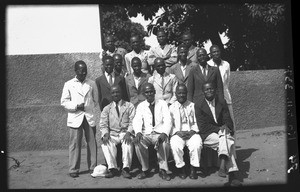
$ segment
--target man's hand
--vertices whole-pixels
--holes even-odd
[[[105,134],[102,138],[102,140],[104,145],[108,144],[110,137],[109,133],[105,133]]]
[[[177,135],[184,140],[186,140],[188,137],[188,132],[186,131],[179,131],[175,133],[177,134],[175,135]]]
[[[193,130],[192,130],[188,132],[186,138],[186,140],[190,139],[196,132]]]
[[[225,125],[222,125],[220,128],[220,129],[223,133],[225,130],[225,134],[227,134],[233,132]]]
[[[142,137],[142,133],[138,132],[140,133],[137,133],[135,138],[134,141],[135,144],[139,144],[141,142],[143,135]]]
[[[77,105],[77,110],[84,111],[84,103],[80,103],[82,104]]]
[[[132,135],[128,132],[127,131],[124,137],[124,140],[125,144],[130,144],[132,141],[131,136]]]
[[[158,143],[160,144],[166,141],[167,141],[168,136],[164,133],[161,133],[159,137],[158,138]]]

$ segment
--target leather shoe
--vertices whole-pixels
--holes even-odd
[[[183,167],[178,169],[180,170],[179,177],[182,179],[186,179],[187,176],[185,172],[185,168]]]
[[[77,173],[69,173],[70,177],[74,178],[79,177],[79,174]]]
[[[122,176],[125,178],[131,179],[132,178],[129,172],[129,168],[125,167],[127,168],[123,168],[122,171]]]
[[[191,165],[190,172],[191,170],[189,177],[191,179],[198,179],[198,176],[197,176],[195,168],[192,166]]]
[[[229,175],[229,185],[232,186],[242,186],[242,184],[237,178],[237,176],[238,172],[230,172]]]
[[[218,174],[220,177],[226,177],[227,176],[225,172],[225,170],[221,169],[219,169]]]
[[[149,170],[145,171],[143,171],[138,175],[138,179],[142,179],[141,180],[146,178],[147,177],[148,177]]]
[[[109,171],[105,176],[105,178],[112,178],[117,175],[117,169],[113,168],[109,170]]]
[[[171,179],[170,175],[167,174],[165,170],[161,169],[159,173],[159,175],[163,180],[170,181]]]

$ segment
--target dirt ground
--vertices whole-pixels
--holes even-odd
[[[76,178],[72,178],[68,176],[68,150],[42,151],[34,151],[11,153],[7,155],[16,159],[20,162],[20,166],[16,168],[12,167],[15,163],[12,159],[8,159],[8,189],[53,189],[62,188],[66,189],[107,188],[169,188],[222,187],[228,180],[228,178],[220,178],[215,171],[205,178],[200,177],[196,180],[192,180],[187,177],[184,181],[175,175],[170,181],[163,181],[153,169],[150,178],[140,180],[135,177],[131,179],[125,179],[121,176],[110,179],[98,177],[93,179],[87,171],[86,156],[86,151],[84,148],[82,152],[80,177]],[[239,178],[245,186],[270,185],[287,183],[287,149],[286,132],[284,126],[259,129],[245,130],[237,131],[237,163],[240,169]],[[138,175],[138,169],[136,168],[131,171],[133,175]],[[102,158],[98,162],[104,162]],[[102,154],[98,155],[103,158]]]

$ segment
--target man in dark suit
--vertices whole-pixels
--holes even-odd
[[[130,97],[130,102],[134,104],[134,105],[136,108],[138,104],[146,99],[143,93],[143,91],[142,89],[144,84],[148,82],[148,77],[149,79],[150,75],[142,72],[141,69],[142,64],[140,59],[138,57],[134,57],[131,61],[131,66],[133,70],[133,73],[129,75],[125,78],[126,80],[127,87],[128,93],[129,99]]]
[[[193,67],[198,65],[198,64],[187,59],[188,52],[188,48],[183,44],[182,44],[178,46],[177,51],[177,55],[178,60],[176,64],[175,64],[169,69],[169,73],[175,75],[178,81],[178,85],[179,84],[183,83],[187,86],[189,74]]]
[[[99,77],[95,80],[98,90],[98,94],[100,110],[102,111],[105,106],[109,104],[112,100],[111,93],[111,86],[114,85],[118,85],[121,87],[122,91],[122,99],[125,101],[129,101],[128,95],[127,94],[126,87],[125,78],[121,76],[115,76],[114,72],[114,62],[113,57],[109,56],[105,56],[103,59],[104,69],[105,70],[104,74]]]
[[[204,94],[202,90],[202,86],[207,82],[211,82],[215,84],[216,86],[216,93],[219,99],[224,100],[224,97],[223,84],[219,69],[216,67],[209,66],[207,63],[208,57],[206,50],[202,48],[200,48],[197,52],[197,57],[199,64],[199,65],[194,67],[193,69],[190,73],[188,79],[188,100],[192,102],[197,103],[203,100],[204,98]]]
[[[224,99],[220,101],[216,94],[215,86],[212,82],[207,82],[202,87],[205,97],[201,102],[195,104],[195,113],[200,135],[203,143],[204,144],[213,149],[218,151],[218,156],[220,161],[219,176],[222,177],[226,177],[228,171],[229,175],[229,180],[228,184],[232,186],[238,186],[242,184],[237,178],[238,169],[235,158],[233,154],[233,149],[235,141],[233,135],[234,135],[233,124],[229,112],[226,101]]]

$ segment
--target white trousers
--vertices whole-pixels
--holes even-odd
[[[208,136],[204,141],[203,144],[204,144],[213,149],[218,151],[218,156],[223,155],[227,156],[229,158],[228,159],[225,164],[225,168],[229,171],[228,172],[238,171],[238,169],[235,158],[233,154],[234,146],[234,137],[232,137],[229,133],[225,135],[225,129],[223,132],[219,131],[217,135],[217,133],[213,133]]]
[[[142,166],[142,171],[145,171],[149,169],[149,151],[148,149],[149,145],[155,145],[160,135],[160,133],[150,133],[152,134],[143,135],[143,137],[140,143],[136,145],[135,144],[136,154],[138,159]],[[169,171],[167,162],[169,154],[170,147],[168,142],[164,142],[158,146],[157,152],[157,156],[159,167],[160,169],[164,169],[165,171]]]
[[[117,168],[117,149],[116,145],[120,143],[121,143],[122,152],[122,156],[123,168],[127,167],[130,169],[132,163],[133,149],[133,144],[125,144],[124,139],[124,137],[126,133],[120,133],[118,137],[114,136],[111,135],[108,144],[104,145],[105,144],[101,144],[102,149],[104,154],[104,156],[108,165],[108,169],[115,168]]]
[[[230,116],[233,122],[234,135],[233,136],[235,140],[234,144],[232,145],[234,145],[233,150],[233,154],[235,158],[237,158],[236,153],[236,146],[235,148],[236,144],[236,126],[234,117],[232,104],[228,104],[228,108],[229,110]]]
[[[171,146],[172,152],[175,162],[176,167],[178,168],[182,168],[185,164],[183,157],[184,153],[183,149],[185,145],[186,146],[187,146],[189,150],[190,164],[195,167],[200,167],[200,161],[202,146],[202,142],[201,138],[199,134],[195,134],[188,140],[184,140],[177,135],[173,135],[170,140],[170,144]]]

